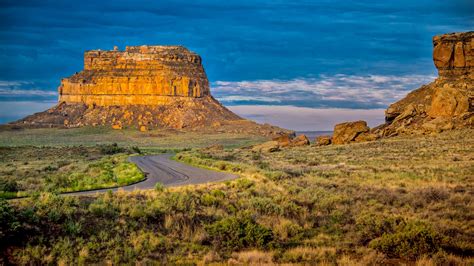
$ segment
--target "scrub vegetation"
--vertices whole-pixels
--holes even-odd
[[[472,130],[446,132],[435,136],[396,138],[360,144],[320,147],[310,146],[284,149],[273,153],[259,153],[247,148],[219,149],[194,149],[177,153],[176,160],[216,170],[238,173],[241,177],[233,181],[184,187],[166,188],[160,186],[150,191],[108,193],[94,197],[57,196],[53,193],[43,193],[21,200],[0,201],[0,241],[4,260],[19,264],[87,264],[105,262],[114,264],[157,261],[164,264],[209,264],[213,263],[264,264],[380,265],[384,264],[439,265],[472,265],[474,261],[473,185],[474,181],[474,135]]]

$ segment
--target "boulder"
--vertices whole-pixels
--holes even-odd
[[[362,133],[369,132],[370,129],[365,121],[356,121],[352,122],[347,122],[335,125],[334,132],[332,139],[332,143],[337,144],[346,144],[351,142],[355,140],[357,136],[361,134]]]
[[[275,152],[280,150],[280,147],[277,141],[270,141],[257,145],[253,146],[252,151],[259,152]]]
[[[291,146],[303,146],[310,145],[310,141],[309,140],[303,133],[302,135],[298,135],[298,136],[291,140]]]
[[[278,143],[280,147],[285,147],[290,146],[290,145],[292,141],[292,137],[288,134],[284,134],[273,138],[273,141],[279,142]]]
[[[330,145],[332,142],[331,137],[332,139],[332,137],[328,135],[323,135],[325,136],[320,136],[316,137],[315,142],[317,146],[323,146]]]

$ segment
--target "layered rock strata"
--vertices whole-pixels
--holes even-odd
[[[185,101],[210,95],[209,83],[202,65],[200,56],[181,46],[132,46],[123,51],[103,51],[97,50],[84,52],[84,70],[68,78],[63,79],[58,89],[60,102],[71,103],[83,103],[89,105],[106,106],[174,104],[174,100],[178,97]]]

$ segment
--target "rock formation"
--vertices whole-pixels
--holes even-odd
[[[166,128],[216,131],[273,135],[288,131],[269,125],[260,125],[241,118],[227,109],[211,96],[208,80],[200,56],[181,46],[130,46],[123,50],[103,51],[97,50],[84,52],[84,70],[62,80],[58,89],[59,95],[59,104],[46,111],[35,114],[18,121],[13,124],[28,126],[58,126],[71,127],[108,125],[115,129],[131,127],[144,131],[154,128]]]
[[[176,98],[183,98],[180,100],[190,100],[205,97],[210,95],[209,83],[202,65],[200,56],[181,46],[132,46],[123,51],[86,51],[84,57],[84,70],[68,78],[63,79],[59,88],[59,101],[67,103],[83,103],[87,105],[106,106],[174,104]]]
[[[401,134],[423,134],[458,128],[473,127],[474,121],[474,32],[466,32],[441,35],[433,37],[433,59],[439,75],[435,81],[420,88],[410,93],[403,99],[389,106],[386,112],[386,123],[373,130],[380,136],[393,136]]]
[[[316,146],[335,144],[345,144],[356,142],[372,141],[382,137],[412,134],[429,134],[459,128],[474,127],[474,32],[466,32],[441,35],[433,37],[433,60],[439,75],[435,81],[409,93],[405,98],[389,106],[385,113],[386,123],[370,130],[365,121],[344,122],[335,126],[332,140],[327,136],[323,136],[316,139]]]

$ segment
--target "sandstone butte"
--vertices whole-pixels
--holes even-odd
[[[437,133],[446,130],[466,128],[474,128],[474,32],[464,32],[447,34],[433,37],[433,60],[438,72],[438,79],[411,92],[404,98],[397,102],[390,105],[385,113],[385,123],[370,130],[365,121],[346,122],[336,125],[331,141],[316,140],[319,145],[340,144],[369,141],[384,137],[389,137],[398,135],[427,134]]]
[[[212,97],[208,80],[199,55],[181,46],[129,46],[123,51],[119,51],[116,46],[112,51],[93,50],[84,52],[84,70],[62,80],[58,89],[59,100],[57,105],[46,111],[29,116],[13,123],[17,125],[43,127],[73,127],[107,125],[115,129],[131,127],[144,131],[154,128],[166,128],[220,132],[249,133],[265,135],[277,135],[289,131],[268,124],[262,125],[241,118],[223,106]]]

